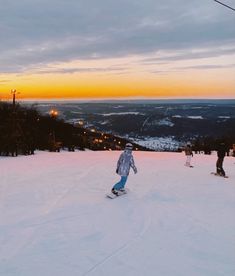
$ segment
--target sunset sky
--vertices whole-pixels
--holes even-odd
[[[19,99],[40,98],[100,98],[125,97],[136,98],[140,97],[149,98],[235,98],[235,12],[211,0],[87,0],[11,0],[5,1],[1,0],[0,13],[0,99],[5,99],[11,96],[10,92],[12,88],[20,92]],[[235,0],[220,0],[235,8]]]

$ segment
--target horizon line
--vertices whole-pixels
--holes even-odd
[[[230,98],[210,97],[205,98],[199,97],[99,97],[93,98],[85,97],[73,98],[69,97],[65,97],[63,98],[20,98],[16,99],[18,103],[19,102],[61,102],[65,101],[69,102],[73,102],[102,101],[125,101],[146,100],[152,101],[161,100],[203,100],[235,100],[235,96],[234,98],[228,97]],[[12,100],[12,98],[7,98],[9,99],[0,99],[0,102],[4,102],[4,101],[8,102]]]

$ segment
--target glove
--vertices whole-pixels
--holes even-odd
[[[118,175],[118,169],[117,167],[116,172]]]

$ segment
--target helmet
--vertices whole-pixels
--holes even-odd
[[[133,149],[133,145],[131,143],[127,143],[125,146],[125,150],[126,149],[132,150]]]

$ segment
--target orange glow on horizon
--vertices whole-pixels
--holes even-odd
[[[234,71],[230,69],[196,70],[179,70],[171,71],[167,66],[161,65],[162,72],[157,73],[151,71],[149,67],[134,66],[128,71],[125,67],[123,72],[112,70],[103,71],[81,72],[67,74],[57,73],[34,73],[10,74],[0,75],[1,79],[7,80],[0,82],[0,100],[11,99],[11,90],[14,89],[21,93],[17,95],[17,99],[23,100],[30,99],[72,99],[95,98],[99,99],[106,98],[193,98],[235,98],[235,86]],[[88,66],[100,69],[100,67],[97,60]],[[69,68],[78,64],[65,64],[64,67]],[[106,67],[111,68],[111,61],[107,62]]]

